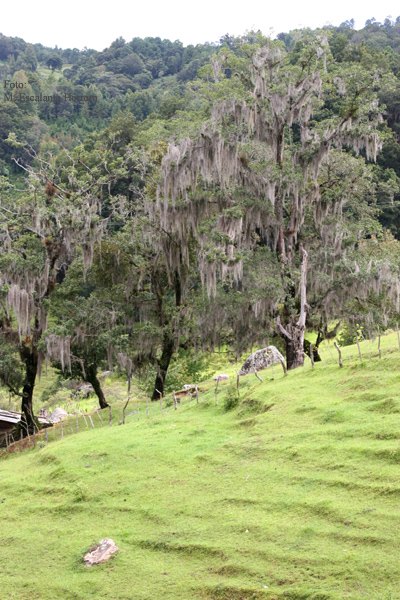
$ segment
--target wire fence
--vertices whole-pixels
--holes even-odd
[[[70,436],[105,427],[117,427],[126,423],[163,416],[177,409],[179,405],[187,405],[201,401],[198,391],[194,393],[188,390],[187,394],[174,398],[174,393],[165,397],[158,401],[152,401],[140,395],[130,399],[129,403],[114,404],[104,409],[99,409],[93,412],[85,414],[81,412],[66,417],[57,423],[47,426],[42,429],[31,434],[21,427],[18,436],[14,433],[5,433],[3,439],[4,447],[0,449],[0,458],[5,455],[19,453],[37,447],[41,448],[52,442],[62,440]]]
[[[178,409],[178,406],[195,404],[201,402],[202,398],[197,387],[195,389],[173,393],[157,401],[152,401],[146,396],[139,394],[131,398],[128,403],[113,404],[106,408],[85,414],[81,411],[67,417],[61,421],[38,431],[33,434],[24,435],[21,427],[18,440],[13,433],[5,433],[5,446],[0,449],[0,457],[44,446],[52,442],[62,440],[70,436],[105,427],[116,427],[130,422],[150,419],[163,416]],[[398,331],[383,334],[373,339],[366,339],[360,336],[355,345],[339,347],[336,341],[325,342],[318,349],[319,360],[305,356],[304,366],[296,370],[310,371],[315,369],[319,370],[334,366],[338,368],[352,367],[358,364],[379,361],[394,355],[400,356],[400,335]],[[260,381],[267,378],[278,379],[285,376],[290,376],[291,370],[286,375],[279,364],[274,364],[267,369],[255,374]],[[217,405],[218,380],[214,390],[215,402]],[[240,390],[240,378],[237,376],[237,384]],[[310,355],[314,354],[311,347]]]
[[[355,366],[362,363],[366,364],[370,361],[374,361],[388,358],[392,355],[400,355],[400,335],[399,331],[391,331],[384,334],[378,334],[374,339],[368,339],[363,337],[362,333],[356,334],[356,344],[340,347],[336,340],[325,341],[317,350],[321,361],[312,361],[310,357],[306,356],[303,369],[311,369],[320,365],[322,368],[333,365],[337,365],[338,367]]]

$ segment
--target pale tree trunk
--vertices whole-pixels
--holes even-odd
[[[284,338],[286,346],[286,353],[287,369],[290,370],[304,365],[304,338],[306,318],[306,289],[307,279],[308,255],[302,246],[300,248],[302,255],[300,291],[300,298],[301,302],[300,315],[296,324],[291,322],[285,327],[283,327],[278,316],[276,322],[279,333]]]

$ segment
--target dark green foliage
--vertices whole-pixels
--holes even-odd
[[[25,51],[19,54],[18,58],[16,62],[16,69],[19,70],[32,71],[36,71],[38,63],[34,47],[30,44],[28,44]]]
[[[344,34],[339,34],[332,39],[330,43],[330,48],[333,56],[336,61],[340,62],[344,61],[345,56],[345,51],[349,44],[348,37]]]
[[[114,66],[115,72],[120,72],[132,76],[136,75],[140,73],[144,70],[144,64],[141,58],[135,53],[132,53],[127,55],[119,61]]]
[[[48,58],[46,62],[46,63],[53,71],[56,69],[61,69],[62,65],[63,65],[63,61],[61,57],[55,54],[54,55]]]
[[[23,383],[23,366],[18,356],[15,351],[15,348],[12,344],[8,343],[4,336],[0,336],[0,379],[1,385],[6,387],[11,393],[14,393],[22,387]]]
[[[318,348],[315,347],[315,344],[313,344],[313,352],[314,362],[318,362],[321,361],[321,357],[320,357],[318,352]],[[305,339],[304,340],[304,350],[306,354],[310,357],[310,347],[311,343],[309,340]]]
[[[346,323],[342,327],[338,336],[337,337],[340,346],[348,346],[356,343],[355,328],[354,326]],[[361,336],[363,328],[358,328],[359,340]]]
[[[182,110],[184,106],[184,100],[177,95],[173,95],[162,99],[158,111],[160,115],[163,119],[170,119],[175,115],[178,110]]]
[[[141,90],[134,93],[127,94],[125,101],[125,105],[127,109],[134,115],[137,121],[143,121],[147,117],[153,112],[155,108],[155,104],[153,96],[150,90]]]
[[[187,65],[178,73],[177,78],[178,81],[183,81],[183,82],[195,79],[197,75],[198,69],[200,68],[201,64],[200,60],[196,59],[192,61]]]

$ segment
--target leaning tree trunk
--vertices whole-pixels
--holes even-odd
[[[304,338],[306,318],[306,284],[308,260],[308,255],[301,245],[300,249],[303,255],[301,270],[300,296],[301,302],[300,315],[297,323],[289,323],[286,328],[281,325],[279,315],[276,322],[279,332],[285,340],[286,348],[287,369],[290,370],[304,365]]]
[[[90,367],[86,368],[85,372],[86,376],[86,381],[92,385],[94,391],[97,396],[99,401],[99,405],[101,409],[109,407],[105,397],[99,381],[97,377],[97,367],[94,365],[90,365]]]
[[[22,346],[20,350],[20,355],[25,367],[25,376],[22,393],[22,399],[21,408],[29,433],[33,433],[35,429],[38,429],[38,424],[34,417],[33,410],[33,395],[38,369],[38,352],[35,346],[22,343]]]
[[[170,362],[175,348],[174,340],[171,338],[167,327],[164,332],[163,340],[162,353],[161,357],[158,362],[158,366],[157,373],[155,381],[155,387],[152,396],[152,402],[160,399],[160,393],[164,396],[164,388],[165,380]]]

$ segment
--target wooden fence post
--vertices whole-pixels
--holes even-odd
[[[93,429],[94,428],[95,428],[94,424],[90,415],[89,416],[90,421]]]
[[[240,382],[239,373],[237,369],[235,369],[237,377],[236,383],[237,385],[238,394],[240,395],[239,386]]]
[[[279,360],[283,369],[284,373],[284,376],[288,375],[287,374],[287,370],[286,366],[284,362],[280,357]]]
[[[20,434],[20,452],[24,451],[23,450],[23,432],[21,427]]]
[[[129,403],[130,399],[130,395],[128,393],[128,398],[126,403],[125,404],[123,408],[123,418],[122,423],[125,424],[125,412],[126,408]]]
[[[263,381],[259,376],[255,367],[254,368],[254,373],[258,380],[259,379],[262,383]]]
[[[313,345],[314,344],[310,343],[310,356],[312,369],[314,369],[314,360],[313,349]]]
[[[339,354],[339,367],[341,368],[343,366],[342,363],[342,357],[340,348],[337,343],[335,340],[334,345],[337,350]]]
[[[162,393],[157,389],[155,390],[159,393],[160,397],[160,403],[161,413],[163,416],[162,400]]]
[[[195,388],[196,392],[196,398],[198,404],[199,402],[199,394],[198,389],[196,384]]]
[[[381,351],[380,342],[381,340],[380,329],[378,325],[378,350],[379,358],[381,358]]]
[[[177,410],[177,401],[174,389],[173,391],[173,395],[174,405],[175,410]]]
[[[361,353],[359,341],[357,332],[357,328],[356,327],[355,331],[357,347],[358,347],[358,351],[360,360],[362,361],[362,355]]]

